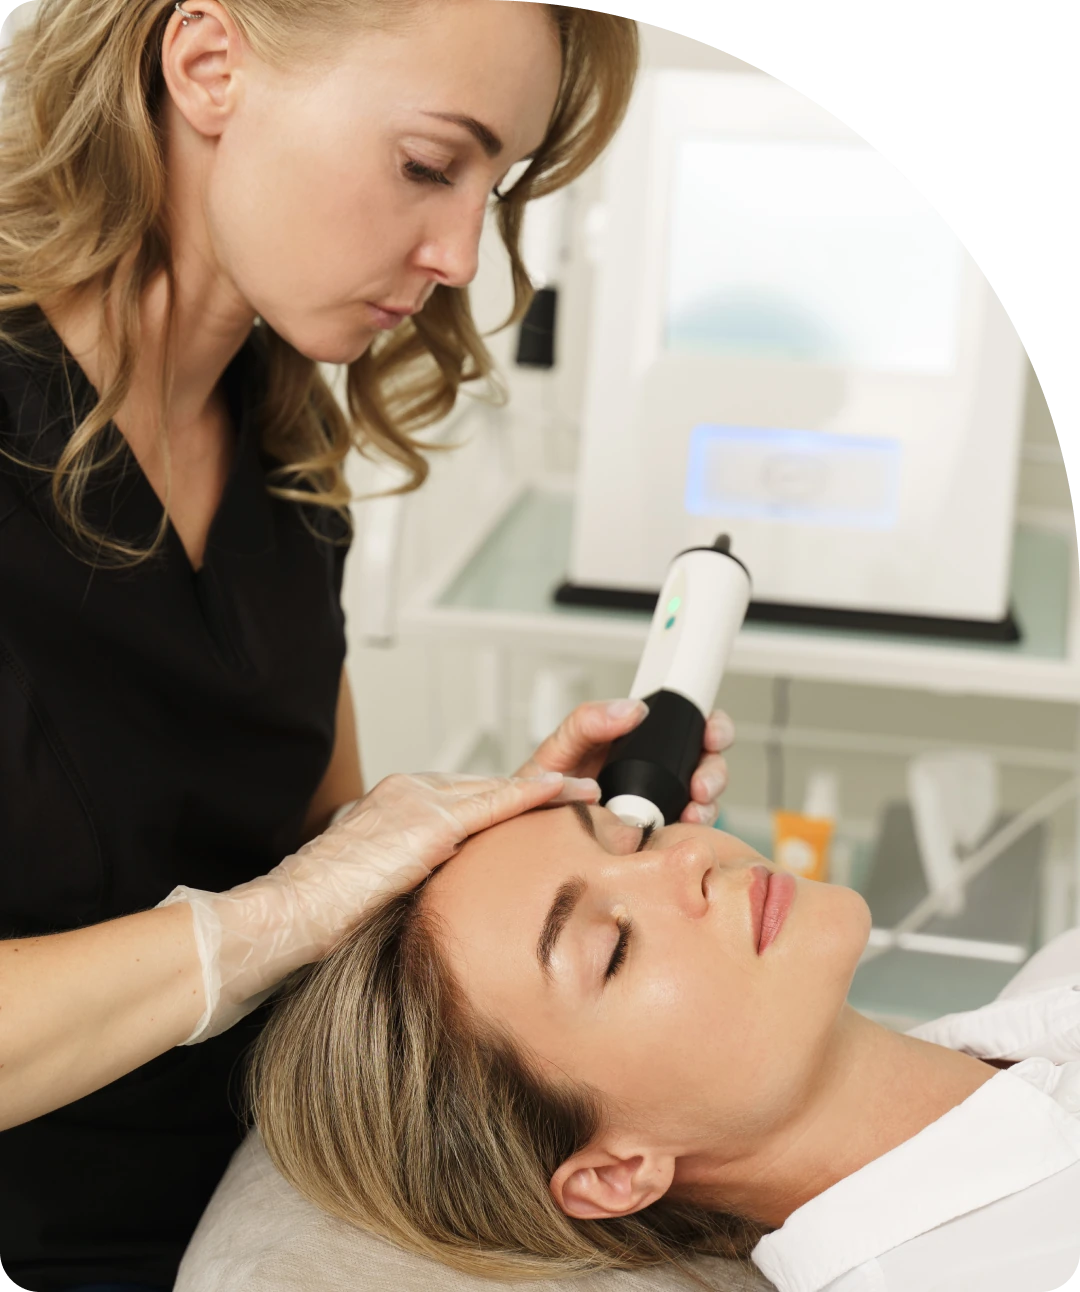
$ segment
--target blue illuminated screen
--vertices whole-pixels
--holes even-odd
[[[895,527],[898,518],[902,453],[901,443],[894,439],[792,429],[700,424],[691,432],[685,492],[685,510],[694,515],[880,530]]]

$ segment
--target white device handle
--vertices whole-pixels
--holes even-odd
[[[751,589],[748,571],[730,552],[727,536],[721,535],[712,548],[691,549],[677,556],[662,587],[630,695],[649,701],[650,711],[639,727],[614,743],[599,776],[603,802],[617,815],[638,826],[676,821],[690,799],[690,780],[700,758],[706,720],[714,702],[734,639],[747,613]]]
[[[730,554],[712,547],[683,552],[673,562],[663,585],[639,666],[629,695],[633,698],[644,698],[662,689],[675,692],[690,700],[706,718],[712,708],[736,634],[744,621],[751,595],[750,577],[744,566]]]

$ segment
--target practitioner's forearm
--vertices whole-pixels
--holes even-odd
[[[16,1125],[96,1090],[187,1039],[204,1009],[203,979],[189,906],[179,903],[73,931],[41,937],[0,941],[0,1130]]]
[[[306,839],[313,838],[326,829],[337,808],[364,797],[364,788],[354,707],[347,671],[342,669],[336,713],[335,739],[330,761],[312,799],[306,816],[304,830]]]
[[[88,1094],[173,1047],[213,1037],[246,1015],[291,971],[322,956],[376,903],[418,885],[472,833],[550,802],[597,798],[598,786],[552,774],[523,780],[502,777],[398,776],[388,778],[331,829],[264,874],[219,894],[178,886],[153,910],[62,934],[0,942],[0,1129],[15,1125]]]

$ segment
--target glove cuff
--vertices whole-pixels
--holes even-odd
[[[195,940],[201,968],[204,992],[204,1009],[191,1034],[181,1044],[186,1046],[203,1039],[209,1034],[207,1030],[221,994],[219,959],[222,936],[221,922],[208,899],[216,895],[202,890],[196,890],[182,885],[175,888],[156,906],[163,907],[184,901],[191,907]]]

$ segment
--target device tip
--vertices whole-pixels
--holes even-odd
[[[663,813],[652,803],[640,796],[631,794],[616,795],[603,805],[610,810],[625,824],[638,828],[644,828],[650,825],[656,830],[665,824]]]

